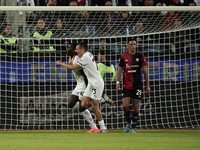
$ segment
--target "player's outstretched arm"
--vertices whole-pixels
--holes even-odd
[[[74,70],[78,68],[79,67],[81,67],[77,64],[71,65],[70,64],[66,64],[60,61],[58,61],[57,60],[56,65],[60,65],[67,69]]]

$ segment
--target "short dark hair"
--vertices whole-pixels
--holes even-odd
[[[84,42],[78,42],[80,43],[76,44],[80,46],[80,48],[84,48],[85,50],[86,51],[87,51],[87,47],[88,47],[86,43]]]
[[[70,43],[69,46],[71,46],[75,51],[76,49],[77,44],[75,43]]]
[[[195,1],[190,1],[189,4],[191,3],[195,3],[194,4],[196,7],[197,5]]]
[[[129,38],[127,43],[131,42],[129,41],[133,41],[137,42],[135,38],[131,38],[130,40]]]

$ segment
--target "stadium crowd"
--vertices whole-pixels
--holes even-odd
[[[12,42],[7,41],[3,38],[11,37],[28,38],[32,38],[35,40],[29,40],[26,49],[36,52],[43,51],[61,51],[65,50],[66,40],[63,38],[82,38],[82,39],[90,37],[107,37],[132,36],[136,37],[138,45],[138,51],[146,52],[174,52],[176,53],[185,52],[185,47],[189,44],[200,44],[199,33],[199,27],[195,27],[187,30],[182,30],[193,26],[200,23],[200,16],[199,12],[175,12],[177,11],[169,12],[164,11],[162,12],[129,12],[131,11],[123,12],[118,11],[114,12],[109,11],[101,12],[68,12],[70,11],[62,12],[57,12],[53,11],[47,12],[21,12],[19,11],[17,15],[24,19],[25,24],[19,24],[17,27],[13,25],[12,18],[6,12],[0,14],[1,24],[1,29],[0,33],[1,39],[1,53],[11,53],[17,50],[17,47],[12,45],[21,45],[18,41]],[[49,7],[54,6],[112,6],[146,6],[144,7],[153,6],[199,6],[200,2],[197,0],[39,0],[16,0],[16,2],[13,1],[9,4],[15,4],[18,6],[45,6]],[[107,45],[109,45],[108,49],[115,53],[121,52],[127,50],[123,46],[123,42],[127,42],[127,38],[112,38],[106,39]],[[96,40],[88,40],[89,50],[93,51],[96,43],[98,45],[100,38]],[[4,33],[8,24],[11,28],[9,34]],[[1,0],[1,5],[8,5],[9,0],[5,1]],[[175,51],[171,45],[172,44],[176,47]],[[147,36],[146,33],[152,33]]]

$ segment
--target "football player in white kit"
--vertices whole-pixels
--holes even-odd
[[[78,68],[72,71],[75,78],[77,82],[77,84],[74,90],[72,91],[68,105],[68,107],[73,109],[74,110],[79,110],[80,108],[80,102],[78,101],[82,100],[82,96],[86,88],[87,80],[87,79],[81,68]],[[75,43],[71,43],[71,45],[70,43],[68,48],[67,46],[67,55],[70,56],[69,64],[73,64],[77,63],[78,60],[80,60],[80,56],[79,58],[75,53],[76,45]],[[89,110],[87,109],[83,109],[82,112],[83,116],[89,124],[93,132],[89,132],[89,133],[93,133],[98,129],[95,123]]]
[[[99,109],[99,104],[103,91],[104,87],[104,83],[102,77],[101,77],[99,72],[97,69],[96,63],[92,54],[88,52],[86,52],[87,46],[85,43],[81,43],[77,45],[76,50],[76,51],[78,55],[74,56],[73,54],[69,54],[70,50],[70,46],[67,51],[68,55],[69,55],[74,58],[69,60],[69,64],[62,63],[61,61],[57,61],[57,65],[61,65],[66,68],[68,69],[72,69],[77,80],[77,85],[73,92],[69,102],[69,107],[72,108],[79,108],[78,103],[75,104],[75,100],[71,100],[76,97],[76,100],[78,96],[80,100],[81,98],[80,91],[85,91],[83,95],[83,100],[81,104],[81,108],[84,110],[82,114],[86,113],[88,116],[87,118],[85,114],[84,116],[88,121],[90,124],[92,128],[88,133],[90,133],[103,132],[103,133],[107,132],[107,129],[105,125],[103,120],[102,115]],[[86,109],[90,107],[92,106],[94,112],[100,125],[100,131],[96,126],[96,125],[91,117],[88,117],[92,115],[87,113],[90,112]],[[84,75],[79,71],[83,68],[84,72],[86,75],[89,82],[88,81],[87,89],[84,80],[83,79]],[[87,119],[90,118],[89,120]]]

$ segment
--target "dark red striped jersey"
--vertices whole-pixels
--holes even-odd
[[[123,88],[130,89],[135,89],[142,88],[141,71],[141,69],[142,67],[147,65],[147,62],[144,55],[137,52],[133,55],[131,55],[127,52],[123,53],[122,52],[119,64],[119,66],[124,68],[123,81]]]

